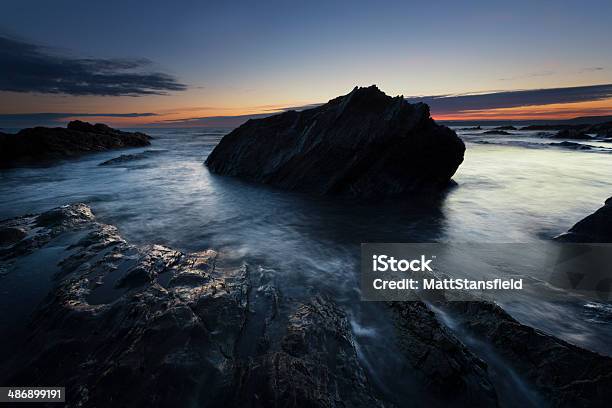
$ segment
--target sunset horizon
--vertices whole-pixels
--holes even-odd
[[[582,117],[612,116],[612,89],[612,84],[593,85],[561,88],[507,90],[490,92],[466,93],[455,95],[423,96],[404,96],[411,103],[419,102],[429,103],[432,119],[443,121],[527,121],[564,120]],[[106,123],[110,125],[129,128],[134,127],[162,126],[167,127],[214,127],[214,121],[221,123],[225,120],[234,126],[244,120],[269,116],[289,110],[302,110],[318,106],[328,101],[319,100],[304,104],[297,103],[284,103],[245,107],[187,107],[142,113],[134,112],[51,112],[0,112],[0,124],[7,128],[16,128],[25,126],[62,125],[72,120],[79,120]],[[507,106],[499,101],[486,101],[487,98],[512,93],[529,93],[536,95],[556,90],[556,95],[551,97],[552,103],[538,103],[527,100]],[[490,104],[490,108],[464,109],[457,107],[445,107],[450,100],[470,98],[485,104]],[[593,95],[588,92],[593,88],[603,88],[604,92]],[[558,102],[559,97],[566,101]],[[363,84],[367,86],[376,84]]]

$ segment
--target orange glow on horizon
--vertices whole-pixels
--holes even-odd
[[[574,103],[549,104],[508,108],[500,108],[477,110],[469,110],[445,113],[436,113],[434,109],[431,116],[436,120],[452,121],[457,120],[524,120],[569,119],[582,116],[593,116],[612,115],[612,99]],[[198,126],[197,118],[228,117],[261,114],[274,114],[296,105],[284,104],[246,107],[234,107],[222,108],[208,107],[204,108],[188,107],[169,110],[160,110],[156,116],[130,117],[114,117],[98,116],[80,117],[76,115],[65,118],[66,121],[77,119],[93,122],[102,122],[114,126],[121,127],[172,126],[176,121],[176,126],[185,127]]]
[[[585,116],[601,116],[612,115],[612,99],[606,99],[604,100],[572,103],[554,104],[515,107],[511,108],[500,108],[481,110],[468,110],[445,114],[437,114],[432,111],[432,117],[437,120],[515,120],[568,119]]]

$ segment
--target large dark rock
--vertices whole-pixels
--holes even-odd
[[[213,173],[235,176],[292,190],[299,190],[322,194],[342,194],[366,197],[398,195],[426,190],[438,191],[448,186],[452,176],[463,160],[465,146],[452,129],[436,124],[430,116],[427,104],[410,104],[400,96],[393,98],[386,95],[374,86],[366,88],[356,88],[347,95],[338,97],[319,107],[302,111],[289,111],[266,118],[250,120],[224,137],[205,161]]]
[[[9,167],[24,164],[30,164],[50,161],[65,158],[72,157],[86,153],[122,148],[150,146],[150,137],[140,132],[126,132],[114,129],[102,124],[92,125],[88,123],[79,121],[71,121],[66,128],[53,128],[39,127],[24,129],[16,134],[6,134],[0,133],[0,167]]]
[[[568,232],[556,237],[557,240],[567,242],[602,243],[612,243],[612,196],[606,200],[604,205],[592,214],[583,219],[574,225]]]
[[[24,254],[36,255],[36,251],[57,238],[69,245],[60,261],[54,289],[34,313],[28,329],[28,334],[11,360],[2,362],[1,384],[61,384],[66,387],[69,406],[106,406],[110,402],[117,406],[186,406],[198,403],[205,406],[222,399],[233,376],[234,347],[246,318],[247,281],[245,268],[222,268],[217,265],[217,254],[210,250],[187,254],[158,245],[138,247],[129,244],[120,237],[115,227],[97,223],[87,205],[79,204],[59,208],[42,214],[8,221],[11,228],[20,228],[26,235],[21,241],[4,250],[3,265],[19,262]]]

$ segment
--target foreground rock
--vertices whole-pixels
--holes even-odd
[[[560,241],[569,242],[600,243],[612,243],[612,196],[606,200],[603,207],[599,208],[597,211],[578,222],[567,232],[555,238]]]
[[[546,401],[546,405],[557,407],[607,407],[612,399],[612,358],[595,353],[575,346],[518,322],[494,303],[475,302],[448,302],[442,306],[458,320],[460,328],[491,345],[496,352]]]
[[[71,121],[66,128],[53,128],[39,127],[24,129],[16,134],[8,134],[0,133],[0,167],[8,167],[26,164],[33,164],[77,156],[85,153],[132,147],[141,147],[150,145],[150,137],[140,132],[126,132],[114,129],[102,124],[92,125],[88,123],[79,121]]]
[[[419,302],[393,302],[389,304],[397,315],[397,326],[399,333],[400,346],[404,352],[404,357],[410,362],[412,369],[421,375],[428,391],[447,406],[486,407],[497,406],[497,396],[487,370],[487,365],[464,346],[447,327],[443,325],[425,303]]]
[[[97,223],[89,207],[83,203],[59,208],[40,214],[0,222],[3,243],[0,249],[1,266],[8,270],[23,259],[37,256],[37,251],[62,242],[65,246],[52,291],[34,313],[26,337],[11,360],[0,362],[0,384],[61,384],[66,387],[68,406],[125,406],[144,407],[189,406],[236,406],[328,407],[339,406],[370,407],[383,406],[370,388],[365,372],[359,363],[352,334],[345,314],[330,301],[319,297],[298,306],[287,320],[283,319],[281,340],[273,339],[255,351],[245,353],[242,345],[251,343],[249,324],[260,322],[249,310],[259,308],[249,303],[263,291],[251,288],[249,268],[227,266],[214,250],[186,254],[160,245],[138,247],[127,243],[113,226]],[[269,324],[277,316],[274,311],[265,319]]]
[[[376,398],[368,383],[367,377],[358,360],[353,338],[346,315],[329,301],[317,296],[311,303],[300,305],[290,317],[285,336],[277,347],[272,346],[270,351],[246,362],[240,364],[237,374],[237,388],[232,402],[236,406],[321,407],[384,407],[384,403]]]
[[[424,104],[410,104],[400,96],[393,98],[386,95],[375,86],[365,88],[356,88],[347,95],[336,98],[319,107],[298,112],[290,111],[262,119],[250,120],[224,137],[205,162],[213,173],[234,176],[291,190],[300,190],[320,194],[341,194],[365,197],[375,197],[408,194],[417,191],[439,191],[447,187],[458,166],[462,163],[465,147],[452,129],[438,125],[431,119],[428,106]]]

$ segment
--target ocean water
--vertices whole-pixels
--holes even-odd
[[[405,387],[406,369],[394,358],[393,325],[383,304],[360,302],[359,279],[359,247],[361,242],[416,242],[537,243],[546,242],[601,206],[612,193],[612,143],[590,142],[591,150],[576,150],[549,145],[553,140],[539,136],[536,132],[515,132],[510,136],[485,135],[480,131],[457,131],[467,145],[465,160],[454,177],[458,185],[438,200],[406,199],[364,203],[347,199],[312,197],[211,174],[203,164],[206,157],[228,129],[143,129],[155,138],[149,148],[98,153],[50,166],[5,170],[0,172],[0,219],[44,211],[59,205],[80,202],[90,204],[99,221],[116,225],[127,240],[137,244],[163,244],[185,251],[196,251],[211,248],[218,250],[225,262],[246,262],[256,268],[278,287],[284,299],[294,302],[322,293],[331,297],[345,309],[350,317],[360,357],[380,391],[397,399],[410,398],[413,391]],[[612,305],[579,298],[569,298],[561,303],[545,300],[536,293],[528,293],[515,301],[502,304],[518,320],[591,350],[612,356]],[[0,277],[0,308],[7,308],[18,294],[34,292],[29,301],[35,303],[48,287],[48,276],[38,282],[36,267],[30,266],[24,276]],[[155,150],[144,159],[108,166],[97,166],[103,161],[128,153],[136,153],[144,150]],[[510,251],[504,255],[509,263],[517,256]]]

